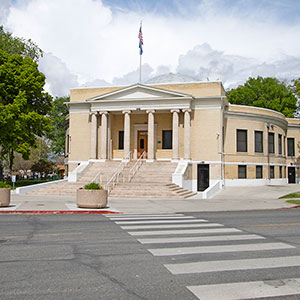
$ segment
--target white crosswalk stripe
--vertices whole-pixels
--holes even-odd
[[[261,251],[270,250],[283,249],[287,249],[296,248],[293,246],[291,246],[284,243],[263,243],[261,244],[247,244],[237,245],[207,246],[185,247],[166,248],[152,249],[147,250],[155,256],[164,256],[192,254],[217,253],[233,252],[252,251]]]
[[[165,237],[157,238],[148,238],[136,239],[142,244],[153,244],[172,243],[183,243],[202,242],[223,241],[230,241],[251,240],[258,240],[265,239],[265,237],[259,236],[254,234],[250,234],[244,235],[238,234],[240,235],[231,235],[211,236],[189,237],[163,238]]]
[[[202,223],[207,222],[207,220],[199,219],[184,219],[176,220],[172,219],[174,220],[152,220],[134,221],[116,221],[115,223],[119,225],[144,224],[154,224],[161,223],[159,224],[177,223]]]
[[[188,286],[187,288],[196,295],[199,299],[204,300],[226,300],[249,299],[253,299],[265,297],[287,296],[290,295],[300,294],[300,278],[295,278],[293,279],[274,280],[264,281],[242,282],[237,283],[223,284],[210,285],[194,286]]]
[[[218,223],[211,223],[206,220],[180,214],[148,215],[125,215],[118,217],[113,216],[109,218],[131,235],[136,237],[141,244],[149,245],[148,251],[154,256],[168,257],[179,256],[183,258],[193,255],[192,262],[165,263],[164,265],[169,272],[175,276],[190,275],[200,276],[201,274],[219,272],[246,272],[252,270],[271,270],[277,268],[300,267],[300,255],[290,254],[295,247],[286,243],[278,242],[268,242],[265,237],[255,234],[248,233],[236,228],[230,228]],[[276,280],[263,280],[239,282],[240,278],[236,279],[232,274],[231,278],[236,282],[213,284],[187,285],[188,289],[198,298],[202,300],[233,300],[254,299],[266,297],[282,297],[290,295],[300,295],[300,278],[280,278]],[[259,258],[236,259],[237,254],[246,252],[261,253]],[[201,254],[218,254],[218,259],[208,260]],[[223,253],[235,253],[233,260],[226,257],[222,260]],[[278,255],[273,257],[278,250],[289,251],[287,256]],[[155,244],[159,244],[160,248],[155,248]],[[267,256],[271,250],[272,257]]]
[[[223,227],[224,225],[216,223],[203,223],[201,224],[181,224],[163,225],[145,225],[127,226],[121,226],[122,229],[130,230],[145,229],[161,229],[162,227],[165,228],[188,228],[207,227]]]
[[[133,236],[140,236],[159,235],[175,235],[196,234],[204,234],[225,233],[233,233],[242,232],[241,230],[233,228],[211,228],[207,229],[194,229],[174,230],[166,230],[146,231],[129,231],[128,233]]]

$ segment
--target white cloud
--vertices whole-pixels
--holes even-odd
[[[175,1],[183,14],[164,14],[149,10],[145,12],[122,9],[115,9],[111,6],[103,4],[101,0],[25,0],[14,1],[4,0],[10,10],[4,25],[16,35],[32,39],[47,53],[59,58],[58,69],[61,74],[60,85],[53,73],[53,68],[44,62],[44,72],[52,75],[46,78],[53,93],[65,92],[61,85],[69,86],[77,81],[78,85],[97,84],[103,85],[114,84],[128,84],[138,82],[139,62],[137,34],[140,20],[143,19],[144,48],[143,61],[143,80],[166,73],[177,71],[204,80],[208,77],[212,79],[218,78],[225,81],[226,85],[231,86],[259,73],[259,75],[284,77],[297,76],[299,68],[300,41],[297,37],[300,30],[300,21],[294,18],[292,23],[282,22],[274,12],[279,10],[278,1],[273,3],[274,11],[262,8],[266,0],[259,1],[260,5],[254,6],[252,0],[232,1],[215,0],[189,1],[185,2],[183,11],[181,1]],[[280,9],[287,11],[285,7]]]
[[[39,66],[39,70],[46,76],[46,80],[47,86],[46,84],[47,91],[53,95],[64,96],[69,94],[70,88],[78,86],[78,80],[76,75],[72,74],[68,68],[65,63],[63,63],[61,59],[57,57],[50,53],[44,53],[43,57],[40,60]]]

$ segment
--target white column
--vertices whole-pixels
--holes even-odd
[[[154,160],[155,158],[155,148],[154,131],[154,110],[148,110],[150,111],[146,111],[148,115],[148,160]]]
[[[108,135],[108,113],[106,112],[100,112],[101,116],[101,159],[107,159],[107,155]]]
[[[90,145],[90,158],[92,159],[96,159],[97,157],[97,151],[98,133],[98,128],[97,115],[96,113],[92,113],[90,114],[91,122],[91,128]]]
[[[179,112],[181,111],[177,110],[171,110],[172,115],[173,113],[172,130],[172,159],[174,160],[178,160],[179,158]]]
[[[184,115],[184,159],[190,160],[191,158],[191,152],[190,141],[191,143],[190,136],[190,126],[191,128],[190,121],[190,114],[191,110],[189,109],[185,109],[184,111],[183,109]]]
[[[123,111],[124,117],[124,156],[123,158],[125,159],[130,151],[130,115],[131,111]]]

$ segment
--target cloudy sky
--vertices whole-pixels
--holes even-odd
[[[203,81],[210,80],[221,80],[227,89],[242,83],[250,76],[273,76],[283,80],[289,80],[300,77],[300,0],[294,0],[79,0],[1,0],[0,9],[0,22],[5,29],[20,37],[31,38],[44,52],[44,56],[40,61],[40,70],[46,75],[47,81],[46,89],[53,95],[67,95],[71,87],[89,86],[122,85],[136,83],[139,79],[139,63],[138,32],[141,19],[143,24],[144,48],[142,74],[143,82],[161,74],[178,73]]]

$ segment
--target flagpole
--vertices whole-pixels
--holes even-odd
[[[141,73],[142,61],[142,43],[143,45],[142,39],[142,19],[140,22],[140,33],[141,35],[139,35],[141,45],[140,43],[140,52],[139,50],[140,56],[140,70],[139,79],[139,83],[141,83],[142,77]]]

